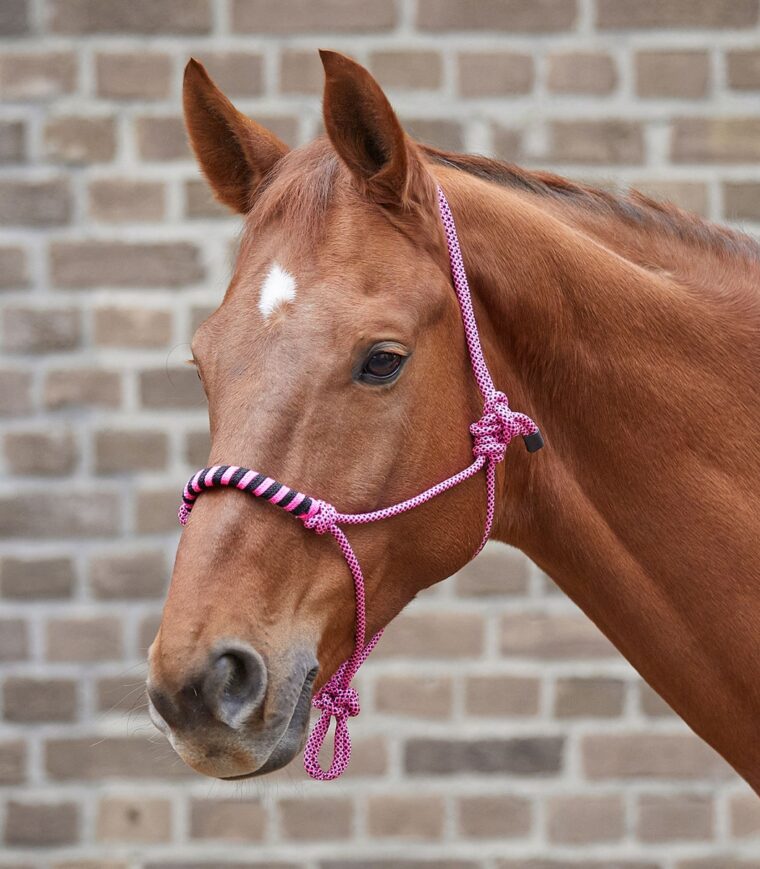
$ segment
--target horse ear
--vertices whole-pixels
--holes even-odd
[[[268,130],[240,113],[212,81],[202,64],[191,58],[185,69],[183,89],[184,118],[191,144],[201,167],[218,199],[233,210],[242,213],[248,212],[252,205],[255,192],[264,177],[288,150],[287,146]]]
[[[320,50],[320,55],[326,75],[323,108],[325,128],[336,151],[347,166],[365,194],[382,205],[391,206],[406,205],[410,199],[415,198],[412,180],[420,163],[415,147],[405,134],[387,98],[379,85],[366,69],[351,59],[337,52]]]

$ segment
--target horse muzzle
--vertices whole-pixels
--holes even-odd
[[[151,654],[151,669],[148,680],[149,713],[154,724],[166,737],[183,761],[198,772],[215,778],[238,779],[261,775],[285,766],[303,747],[308,726],[313,683],[318,669],[313,653],[298,653],[290,667],[279,666],[276,673],[271,672],[262,656],[248,644],[240,641],[224,642],[210,654],[202,667],[196,669],[179,684],[170,685]]]

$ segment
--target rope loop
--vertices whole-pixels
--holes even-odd
[[[327,533],[336,523],[338,513],[335,507],[329,503],[315,498],[314,505],[316,509],[312,512],[301,517],[305,527],[320,535]]]

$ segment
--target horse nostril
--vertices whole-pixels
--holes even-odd
[[[210,712],[220,721],[233,728],[241,726],[260,704],[265,694],[267,678],[265,665],[260,655],[251,648],[243,645],[225,649],[212,660],[210,668],[203,682],[203,695]]]

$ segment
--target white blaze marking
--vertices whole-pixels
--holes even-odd
[[[274,262],[262,285],[260,294],[259,309],[264,317],[268,318],[278,306],[284,302],[291,301],[295,298],[296,290],[295,278]]]

